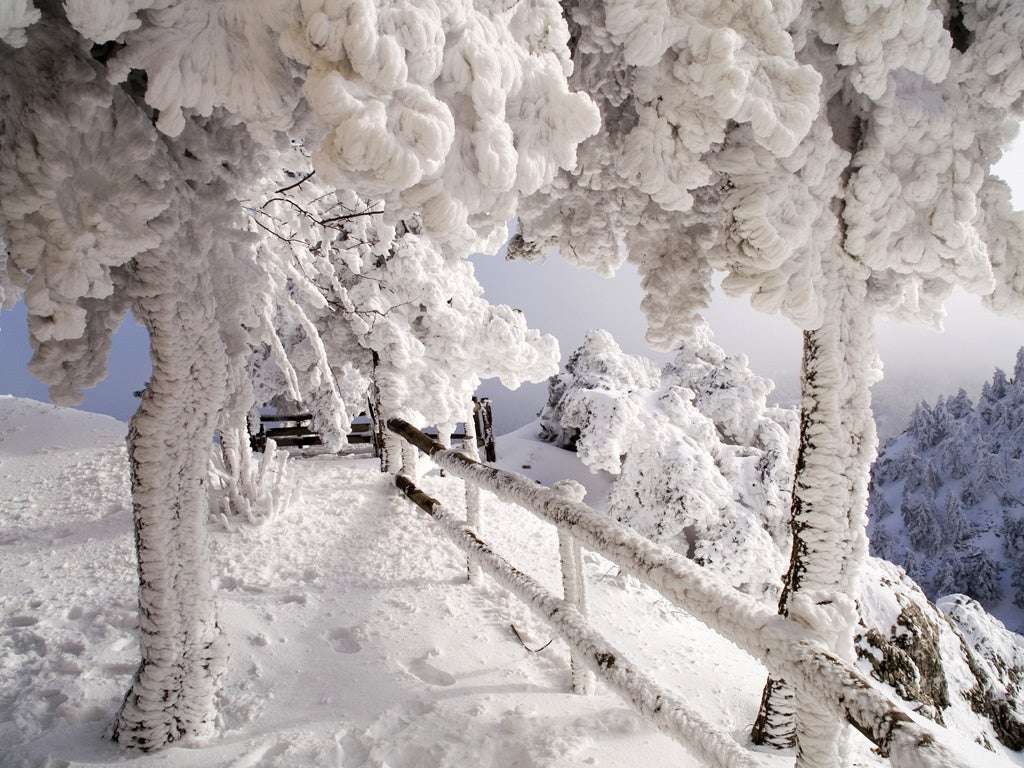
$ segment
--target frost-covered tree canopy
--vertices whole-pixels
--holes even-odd
[[[885,445],[880,455],[872,477],[869,532],[874,553],[903,566],[933,599],[953,593],[964,593],[976,599],[1015,630],[1024,629],[1024,487],[1021,482],[1024,453],[1024,350],[1020,351],[1012,379],[999,370],[985,383],[977,404],[964,391],[931,405],[923,402],[915,410],[908,429]]]
[[[491,2],[378,3],[367,0],[284,2],[276,0],[157,3],[146,0],[110,4],[103,0],[68,0],[67,18],[82,36],[96,43],[123,41],[110,66],[113,79],[126,79],[133,70],[147,73],[146,103],[159,112],[158,128],[172,136],[180,135],[190,115],[208,116],[219,110],[244,124],[253,135],[264,138],[276,131],[293,131],[300,122],[308,129],[314,164],[325,181],[338,188],[385,198],[392,225],[409,211],[420,211],[426,230],[447,246],[464,250],[476,243],[498,247],[519,195],[533,193],[560,169],[574,166],[576,144],[597,131],[597,112],[587,96],[569,92],[568,29],[555,0],[520,0],[496,9]],[[0,17],[0,32],[18,45],[33,15],[29,4],[17,2],[6,18]]]
[[[557,340],[528,327],[524,316],[506,305],[490,305],[474,275],[472,264],[464,258],[444,255],[429,236],[415,233],[405,224],[397,237],[382,221],[383,204],[346,193],[323,192],[321,186],[307,181],[305,192],[277,194],[252,214],[268,234],[266,248],[287,249],[294,257],[275,324],[282,344],[268,343],[258,365],[265,395],[287,393],[292,400],[311,408],[319,431],[342,408],[339,424],[346,432],[349,418],[365,408],[371,380],[385,412],[421,423],[453,425],[463,420],[480,379],[494,377],[512,389],[527,381],[541,381],[557,369]]]
[[[1019,270],[1004,242],[1021,236],[989,173],[1024,112],[1020,4],[1008,1],[947,4],[923,2],[817,4],[735,5],[720,13],[714,5],[685,2],[581,2],[567,3],[577,66],[571,82],[594,97],[602,111],[603,131],[582,144],[577,169],[560,173],[549,187],[523,204],[517,253],[528,256],[555,245],[566,258],[609,274],[628,256],[643,274],[650,341],[667,347],[687,333],[695,313],[708,301],[712,269],[725,272],[725,290],[749,295],[757,308],[785,313],[803,327],[816,328],[827,305],[828,253],[840,248],[848,277],[868,284],[867,302],[888,313],[938,323],[942,302],[955,285],[985,296]],[[1006,287],[999,287],[993,305],[1006,306]]]

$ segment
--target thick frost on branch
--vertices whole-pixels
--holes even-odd
[[[0,7],[0,42],[16,48],[24,46],[27,42],[26,29],[40,19],[41,15],[34,5],[33,0],[9,0]]]
[[[137,13],[160,4],[158,0],[65,0],[64,5],[69,23],[83,36],[97,44],[121,39],[125,33],[138,29],[143,24]]]
[[[901,69],[923,76],[932,82],[940,82],[948,73],[951,41],[945,29],[942,9],[932,6],[930,0],[854,0],[849,2],[823,4],[816,12],[814,21],[822,42],[836,46],[835,55],[838,64],[847,69],[847,75],[855,89],[876,101],[889,89],[889,75]]]
[[[122,293],[127,279],[124,270],[131,261],[161,245],[161,236],[154,222],[170,208],[168,162],[147,118],[122,91],[108,87],[101,67],[79,52],[68,31],[44,22],[33,27],[31,44],[16,54],[0,56],[0,98],[5,105],[0,118],[0,219],[10,251],[1,280],[7,305],[23,295],[27,307],[30,337],[34,348],[33,373],[53,387],[59,402],[77,403],[81,390],[96,383],[102,376],[105,357],[99,355],[126,308]]]
[[[122,0],[109,6],[105,14],[96,7],[107,4],[93,0],[71,0],[69,18],[84,35],[99,42],[123,37],[126,44],[111,63],[111,79],[125,79],[133,69],[147,72],[146,102],[159,112],[158,128],[175,137],[185,128],[185,111],[208,117],[215,108],[223,108],[242,121],[256,135],[267,137],[269,132],[291,128],[299,95],[290,64],[281,54],[277,42],[280,29],[290,20],[289,3],[273,0],[242,2],[235,0],[185,0],[171,4],[148,1],[130,3]],[[143,25],[134,14],[138,6],[150,6]]]
[[[325,136],[314,155],[314,164],[334,186],[353,189],[365,195],[388,196],[388,211],[420,211],[425,232],[454,250],[495,250],[505,238],[505,221],[513,214],[518,194],[530,194],[551,180],[559,169],[573,167],[578,143],[598,130],[597,113],[587,96],[568,92],[568,31],[555,0],[518,1],[500,10],[487,3],[457,5],[396,2],[379,5],[368,0],[347,0],[341,3],[306,2],[281,43],[288,55],[307,68],[304,93]]]
[[[798,63],[787,28],[796,7],[736,3],[721,9],[697,2],[583,2],[573,3],[567,11],[574,26],[576,68],[571,84],[591,94],[601,107],[603,130],[582,145],[577,170],[559,175],[550,186],[521,206],[522,234],[512,255],[530,256],[554,246],[567,258],[609,275],[627,256],[641,267],[651,342],[668,348],[691,329],[696,311],[708,301],[711,275],[708,254],[722,238],[723,219],[717,203],[720,193],[718,174],[710,161],[734,124],[742,126],[756,146],[772,157],[789,156],[808,132],[818,110],[820,77],[812,67]]]

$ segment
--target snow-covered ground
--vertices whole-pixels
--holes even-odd
[[[628,705],[603,689],[591,698],[568,694],[567,648],[557,640],[538,654],[525,651],[509,626],[514,623],[530,647],[544,646],[551,633],[519,603],[494,585],[468,586],[461,553],[441,539],[430,520],[400,497],[372,458],[324,457],[296,460],[292,467],[301,491],[287,514],[257,529],[215,533],[212,542],[221,619],[233,648],[223,701],[223,737],[208,746],[179,746],[151,756],[123,752],[103,737],[137,662],[134,565],[123,424],[108,418],[6,397],[0,402],[0,767],[118,765],[188,768],[537,768],[543,766],[654,767],[700,765],[684,749],[641,720]],[[765,672],[759,664],[596,556],[585,556],[594,624],[634,660],[743,742],[755,712]],[[521,510],[484,496],[484,535],[516,564],[555,590],[559,589],[555,530]],[[574,456],[533,439],[528,429],[499,440],[498,453],[509,468],[548,481],[570,477],[585,481],[596,498],[604,495],[607,480],[583,471]],[[461,482],[430,472],[423,486],[461,512]],[[791,766],[791,754],[761,754],[764,766]],[[857,736],[857,765],[880,764]],[[989,753],[978,751],[978,766],[1009,765]]]

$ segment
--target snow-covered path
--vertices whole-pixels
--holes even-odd
[[[569,694],[567,650],[559,640],[535,655],[522,648],[509,627],[513,622],[532,648],[546,643],[551,633],[518,602],[486,580],[482,588],[467,585],[461,553],[441,539],[430,520],[401,497],[371,459],[328,457],[298,460],[292,464],[301,492],[288,513],[261,528],[212,536],[221,620],[232,644],[220,740],[206,747],[177,747],[152,756],[123,753],[103,737],[135,667],[135,584],[122,423],[90,416],[78,426],[59,428],[29,444],[22,438],[0,442],[0,505],[6,512],[0,538],[0,766],[132,765],[183,768],[540,768],[544,766],[646,767],[699,765],[679,745],[660,734],[611,693],[582,697]],[[753,718],[764,672],[755,662],[596,556],[585,555],[594,624],[633,659],[742,741]],[[484,495],[484,532],[511,561],[558,591],[557,540],[552,527]],[[460,512],[461,481],[437,476],[436,469],[421,481],[425,488]],[[791,766],[791,755],[763,755],[765,766]],[[0,434],[10,437],[16,430],[0,422]],[[45,414],[25,412],[37,425]],[[864,765],[877,764],[862,748]]]

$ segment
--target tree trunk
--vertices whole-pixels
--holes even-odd
[[[142,659],[114,725],[113,737],[123,745],[149,750],[183,739],[206,738],[215,732],[215,700],[225,663],[225,646],[218,623],[210,580],[210,559],[207,536],[208,502],[206,485],[211,444],[218,411],[224,401],[225,355],[214,315],[215,304],[209,279],[182,268],[181,259],[155,257],[138,267],[140,286],[171,286],[173,291],[139,298],[134,312],[149,332],[153,372],[130,426],[129,437],[134,527],[140,590],[139,601]]]
[[[877,447],[869,390],[881,373],[874,350],[872,314],[864,302],[864,285],[838,268],[825,319],[820,329],[804,332],[800,442],[795,475],[791,515],[792,552],[779,607],[780,613],[808,624],[841,658],[852,659],[856,616],[854,604],[860,569],[867,554],[866,515],[868,478]],[[753,742],[782,748],[797,743],[797,766],[840,766],[846,764],[845,725],[826,714],[808,697],[792,690],[782,680],[768,679],[752,734]]]

